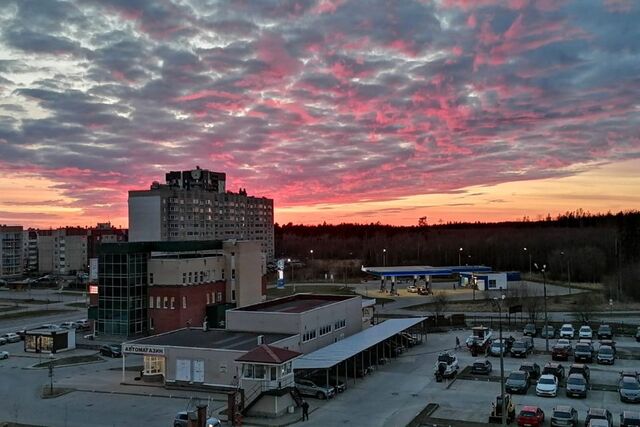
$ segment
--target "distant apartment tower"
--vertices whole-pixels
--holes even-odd
[[[31,228],[23,231],[23,259],[25,271],[30,272],[38,272],[38,254],[37,237],[38,235],[37,230]]]
[[[40,273],[73,274],[78,272],[87,270],[87,229],[83,228],[66,227],[54,230],[38,230],[37,242],[38,252],[38,270]]]
[[[219,240],[235,239],[240,240],[259,241],[266,259],[271,260],[274,255],[274,232],[273,199],[250,196],[242,189],[237,193],[226,191],[226,177],[224,173],[214,172],[196,167],[196,169],[185,171],[172,171],[166,174],[166,184],[153,182],[149,190],[141,190],[129,191],[129,242],[152,241]]]
[[[13,278],[21,276],[23,272],[23,226],[18,226],[0,225],[0,278]]]

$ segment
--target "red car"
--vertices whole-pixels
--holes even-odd
[[[545,416],[543,411],[539,407],[533,406],[524,406],[520,412],[517,417],[517,423],[518,427],[540,427],[543,425]]]

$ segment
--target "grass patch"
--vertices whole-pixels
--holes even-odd
[[[77,311],[78,310],[56,309],[50,310],[43,310],[25,311],[13,313],[0,314],[0,319],[6,319],[25,318],[32,317],[49,316],[51,315]]]
[[[74,390],[69,388],[53,387],[53,389],[50,388],[50,386],[43,386],[41,393],[41,398],[45,399],[58,397],[74,391]]]
[[[35,368],[47,368],[52,362],[54,367],[59,367],[77,364],[80,363],[84,363],[101,362],[105,360],[96,355],[85,355],[83,356],[72,356],[53,360],[53,362],[49,361],[39,363],[33,366]]]
[[[72,302],[74,303],[70,303],[64,304],[67,306],[79,308],[87,308],[87,303],[83,302]]]
[[[58,302],[53,300],[48,300],[29,298],[25,299],[15,298],[0,298],[0,302],[21,303],[25,304],[42,305],[43,305],[56,302]]]

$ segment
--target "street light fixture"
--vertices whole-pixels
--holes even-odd
[[[610,314],[610,318],[613,318],[612,317],[613,301],[613,299],[609,299]],[[611,319],[609,320],[612,321]]]
[[[459,266],[461,266],[461,253],[463,250],[462,246],[461,248],[460,246],[458,256]]]
[[[530,251],[528,251],[527,247],[524,247],[523,250],[528,254],[529,260],[529,272],[531,278],[532,272],[532,255]]]
[[[547,301],[546,278],[546,264],[543,264],[541,268],[535,262],[534,265],[538,271],[542,272],[543,276],[544,296],[543,294],[544,302],[544,321],[545,319],[544,325],[545,337],[546,351],[549,352],[549,335],[547,330],[548,328],[548,322]]]
[[[310,250],[311,262],[311,278],[313,282],[314,276],[314,250],[312,249]]]
[[[505,390],[504,371],[504,365],[503,361],[505,344],[504,344],[502,336],[502,301],[504,301],[506,296],[502,293],[501,299],[494,297],[492,301],[497,308],[499,312],[499,331],[500,353],[500,374],[501,396],[501,426],[506,426]]]
[[[383,248],[383,266],[386,267],[386,248]]]

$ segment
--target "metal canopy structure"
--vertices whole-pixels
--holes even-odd
[[[322,369],[330,368],[387,339],[403,331],[424,321],[427,317],[419,317],[415,318],[390,319],[349,337],[315,351],[306,355],[300,357],[293,362],[294,369]]]
[[[482,265],[474,265],[470,266],[467,265],[463,266],[445,266],[441,267],[425,266],[402,266],[380,267],[368,267],[362,266],[361,270],[372,275],[389,277],[424,276],[447,276],[456,273],[468,273],[491,272],[493,268]]]

